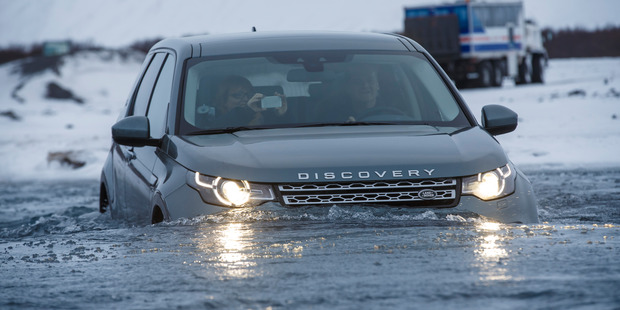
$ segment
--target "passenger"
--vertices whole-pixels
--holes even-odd
[[[269,111],[261,107],[261,101],[266,95],[254,92],[252,84],[246,78],[239,76],[228,76],[219,85],[216,94],[213,106],[215,110],[210,113],[212,117],[209,127],[225,127],[252,126],[261,125],[267,123],[273,123],[280,116],[284,115],[287,110],[287,104],[286,97],[282,94],[275,92],[274,95],[280,97],[282,101],[282,105]]]

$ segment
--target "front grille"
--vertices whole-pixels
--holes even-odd
[[[396,204],[414,206],[448,207],[456,205],[460,193],[457,179],[434,179],[430,180],[412,180],[338,183],[282,184],[277,187],[285,205],[342,204],[352,204],[373,203]]]

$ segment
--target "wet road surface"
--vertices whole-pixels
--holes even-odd
[[[525,171],[532,181],[538,197],[541,223],[534,225],[508,225],[492,223],[477,217],[468,217],[437,211],[379,207],[320,207],[289,209],[269,206],[217,215],[146,226],[111,219],[109,214],[98,214],[98,186],[96,181],[0,183],[0,308],[45,308],[50,309],[101,308],[161,309],[180,308],[242,308],[246,309],[313,308],[356,309],[375,308],[544,309],[576,308],[617,309],[620,305],[620,263],[620,168],[603,170],[545,171]]]

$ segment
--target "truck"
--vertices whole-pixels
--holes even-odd
[[[544,83],[544,70],[547,65],[547,53],[544,47],[541,31],[534,21],[525,19],[523,1],[503,0],[470,1],[466,0],[448,4],[430,5],[405,8],[405,27],[404,35],[415,40],[427,49],[458,87],[501,87],[504,78],[514,79],[515,84]]]

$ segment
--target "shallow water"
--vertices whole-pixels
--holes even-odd
[[[3,183],[0,187],[0,308],[252,308],[446,308],[478,309],[553,308],[585,308],[612,309],[620,307],[620,263],[620,170],[526,171],[533,183],[539,199],[541,225],[507,225],[491,223],[479,217],[466,217],[443,212],[395,208],[343,207],[323,207],[288,209],[270,206],[154,225],[142,226],[110,218],[108,214],[98,214],[98,182]]]

